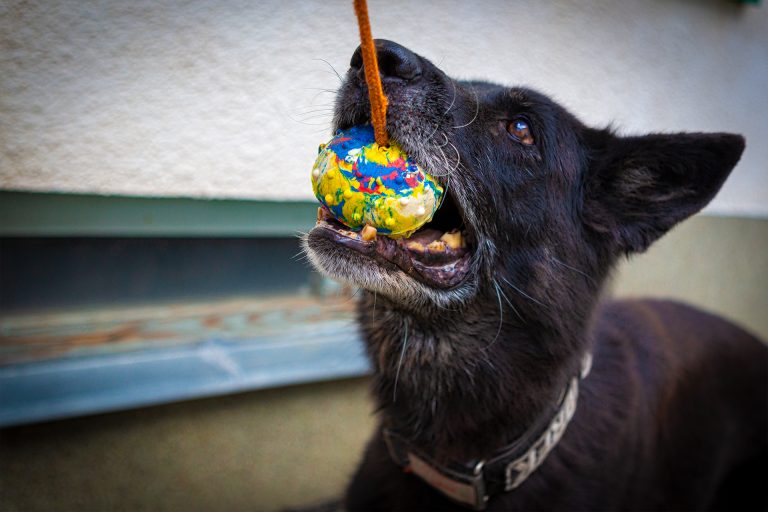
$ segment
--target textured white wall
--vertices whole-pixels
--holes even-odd
[[[298,1],[294,0],[168,1],[0,0],[0,188],[172,196],[310,199],[308,174],[318,144],[329,135],[330,106],[338,80],[323,59],[343,74],[358,39],[350,0]],[[768,7],[738,6],[727,0],[683,0],[558,2],[369,0],[374,36],[392,39],[433,60],[451,75],[530,85],[552,95],[588,122],[601,125],[613,122],[625,133],[686,130],[736,131],[748,136],[748,150],[733,176],[709,212],[768,216]]]

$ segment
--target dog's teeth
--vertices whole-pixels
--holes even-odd
[[[464,247],[464,240],[461,233],[458,231],[445,232],[441,237],[440,240],[444,241],[446,245],[452,249],[456,249]]]
[[[319,221],[323,220],[332,219],[332,214],[325,208],[326,207],[320,206],[317,211],[317,220]]]
[[[322,207],[318,207],[317,214],[317,220],[319,221],[328,219],[332,217],[329,212],[325,208],[321,206]]]
[[[420,243],[415,241],[412,241],[407,244],[407,248],[414,251],[420,252],[424,252],[425,248],[425,246],[424,245]]]
[[[446,245],[444,244],[446,243],[441,240],[435,240],[433,241],[427,245],[427,250],[437,252],[442,252],[446,250]]]
[[[367,224],[361,231],[361,236],[364,241],[371,241],[376,239],[377,233],[377,229],[374,227]]]

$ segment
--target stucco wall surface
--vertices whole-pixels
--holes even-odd
[[[350,0],[160,1],[0,0],[0,188],[169,196],[311,199],[308,175],[318,144],[328,137],[333,93],[339,82],[332,68],[343,74],[358,37]],[[597,125],[615,124],[622,133],[689,130],[741,132],[748,137],[748,150],[734,175],[709,210],[714,213],[768,215],[768,100],[768,9],[719,0],[680,0],[552,2],[369,0],[374,36],[392,39],[429,58],[453,76],[532,86],[552,95],[588,122]]]

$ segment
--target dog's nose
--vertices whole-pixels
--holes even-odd
[[[376,39],[375,44],[377,55],[380,74],[382,81],[394,80],[411,81],[421,76],[422,70],[419,57],[408,49],[392,41],[381,39]],[[364,80],[364,72],[361,46],[355,50],[350,62],[350,66],[353,70],[357,70],[358,76]]]

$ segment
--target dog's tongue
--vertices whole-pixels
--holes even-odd
[[[427,245],[432,242],[439,239],[443,236],[443,232],[435,229],[421,229],[411,235],[408,239],[409,242],[416,242],[426,246]]]

